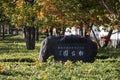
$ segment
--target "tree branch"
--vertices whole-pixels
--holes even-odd
[[[104,0],[102,0],[102,2],[104,6],[110,14],[114,14],[108,7],[105,3]]]
[[[112,12],[105,3],[104,0],[100,0],[102,1],[102,3],[106,9],[111,15],[112,16],[108,18],[111,20],[115,19],[115,21],[119,22],[120,24],[120,22],[117,18],[117,14],[116,16],[115,13]],[[120,3],[120,0],[119,1]],[[112,17],[112,18],[111,19],[111,17]]]

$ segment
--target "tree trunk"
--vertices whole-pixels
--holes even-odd
[[[49,31],[49,36],[52,36],[53,32],[53,29],[51,27]]]
[[[33,27],[25,27],[26,39],[26,46],[28,50],[32,50],[35,49],[35,28]]]
[[[26,27],[23,27],[23,38],[26,39]]]
[[[2,37],[3,41],[5,37],[5,33],[4,26],[2,26]]]
[[[39,29],[36,29],[35,32],[35,40],[38,41],[39,41]]]
[[[19,31],[16,27],[15,31],[15,35],[18,35],[19,33]]]
[[[10,34],[10,25],[8,25],[7,30],[7,34]]]
[[[101,46],[98,39],[97,38],[91,26],[90,28],[91,30],[97,43],[100,48],[101,48]]]
[[[103,48],[106,47],[107,47],[108,44],[113,31],[113,29],[110,29],[109,34],[108,32],[107,41],[106,39],[104,46],[103,44]]]
[[[0,40],[1,38],[1,25],[0,27]]]
[[[98,39],[97,38],[92,28],[93,24],[93,23],[89,25],[88,26],[92,32],[94,36],[98,46],[101,48],[101,46]]]

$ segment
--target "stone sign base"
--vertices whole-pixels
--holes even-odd
[[[84,62],[93,62],[95,60],[95,56],[96,56],[98,50],[97,45],[96,43],[87,38],[81,37],[76,35],[76,36],[74,35],[70,35],[72,36],[52,36],[48,37],[44,40],[43,41],[41,44],[40,54],[39,58],[40,62],[45,62],[48,58],[50,56],[54,56],[54,59],[57,61],[68,61],[66,60],[75,61],[82,60]]]

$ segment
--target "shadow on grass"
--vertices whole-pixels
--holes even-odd
[[[0,54],[7,53],[20,53],[18,52],[23,53],[27,53],[28,51],[24,45],[18,45],[17,43],[15,44],[8,44],[1,46],[0,47]]]
[[[26,46],[25,39],[24,39],[20,36],[19,35],[13,36],[15,35],[11,35],[7,37],[3,40],[1,41],[0,39],[0,54],[9,53],[27,53],[30,51],[28,50],[27,50]],[[37,46],[35,46],[35,49],[37,50],[40,48]],[[40,40],[40,43],[43,39],[42,37]]]
[[[101,60],[101,62],[107,62],[114,63],[118,63],[116,62],[120,63],[120,61],[116,59],[113,59],[109,60]]]
[[[110,57],[108,56],[103,55],[99,56],[96,56],[96,59],[106,59]]]
[[[30,58],[13,58],[11,59],[0,59],[0,62],[28,62],[31,63],[36,61]]]
[[[25,42],[25,39],[17,38],[18,39],[14,38],[7,38],[3,40],[0,41],[3,41],[5,43],[10,43],[17,42],[21,43]]]
[[[103,48],[105,49],[102,48],[98,50],[98,53],[96,57],[98,59],[103,59],[112,58],[116,58],[120,57],[120,49],[108,48]]]
[[[21,35],[9,34],[5,34],[5,39],[1,39],[1,41],[6,42],[10,42],[8,43],[13,42],[25,42],[25,39],[21,37],[19,36]]]
[[[7,70],[9,71],[4,71],[0,73],[0,75],[9,76],[13,76],[17,75],[26,76],[27,75],[28,76],[32,75],[29,73],[25,73],[24,71],[24,73],[19,71],[11,70]]]

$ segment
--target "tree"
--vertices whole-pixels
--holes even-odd
[[[72,26],[76,24],[81,25],[79,26],[83,28],[84,27],[87,29],[93,29],[90,27],[94,24],[98,25],[100,24],[96,22],[98,22],[97,19],[98,17],[97,16],[101,13],[103,12],[98,10],[102,8],[99,3],[98,1],[94,0],[53,0],[54,2],[54,3],[59,11],[64,17],[64,23],[67,25]],[[97,43],[98,41],[96,37]]]
[[[5,30],[5,25],[10,23],[10,19],[7,15],[10,4],[6,3],[8,2],[4,0],[1,0],[0,3],[0,26],[2,29],[2,39],[6,38],[5,37],[5,31],[4,28]]]
[[[105,0],[107,1],[101,0],[102,5],[105,7],[106,11],[106,17],[112,22],[110,24],[112,25],[110,26],[117,25],[119,26],[120,24],[120,13],[119,15],[120,11],[120,1],[116,0],[108,1],[109,0]],[[108,37],[106,38],[110,39],[111,36],[113,31],[113,27],[111,27],[110,32],[109,30]],[[104,47],[106,47],[108,45],[108,41],[107,40],[103,46]]]
[[[88,28],[90,28],[91,24],[94,25],[92,24],[97,25],[102,25],[100,24],[110,25],[105,27],[110,27],[116,25],[116,21],[118,25],[119,21],[120,23],[119,18],[120,20],[119,12],[120,14],[120,4],[119,0],[110,0],[112,1],[107,0],[103,1],[105,0],[96,1],[98,0],[53,0],[55,5],[56,5],[57,8],[62,14],[65,18],[65,23],[70,24],[80,23],[82,22],[83,24],[87,24]],[[111,29],[109,32],[108,37],[109,39],[112,33],[113,28],[111,28]],[[108,42],[109,41],[107,41],[104,46],[105,47],[107,46]],[[97,42],[99,45],[98,41]]]
[[[1,14],[0,15],[3,19],[4,17],[10,19],[11,23],[17,27],[23,27],[24,25],[26,32],[26,40],[27,48],[30,49],[34,49],[35,45],[35,38],[34,40],[35,31],[33,30],[37,29],[42,26],[60,27],[65,25],[72,26],[75,24],[77,24],[81,26],[82,28],[85,24],[86,25],[86,29],[91,29],[90,25],[97,25],[106,24],[110,26],[114,26],[117,20],[117,22],[119,22],[120,16],[119,17],[120,8],[119,1],[117,0],[110,0],[112,1],[106,0],[99,0],[101,1],[95,0],[8,0],[6,3],[6,0],[1,0],[0,3],[4,6],[3,10],[1,7],[0,10],[3,13]],[[112,31],[110,31],[109,38],[110,36],[110,35]],[[3,2],[4,4],[4,5],[2,4]],[[28,45],[31,44],[33,45]]]
[[[40,27],[40,20],[39,22],[37,15],[38,17],[38,13],[40,10],[41,6],[39,5],[40,1],[36,1],[36,2],[33,0],[14,0],[9,3],[11,3],[14,5],[10,7],[14,9],[11,11],[15,13],[13,13],[8,16],[12,16],[9,18],[11,19],[11,23],[17,27],[24,27],[25,36],[26,36],[25,38],[26,42],[26,46],[28,50],[36,49],[35,48],[35,27],[36,29],[39,25]],[[9,12],[11,12],[10,9]]]

